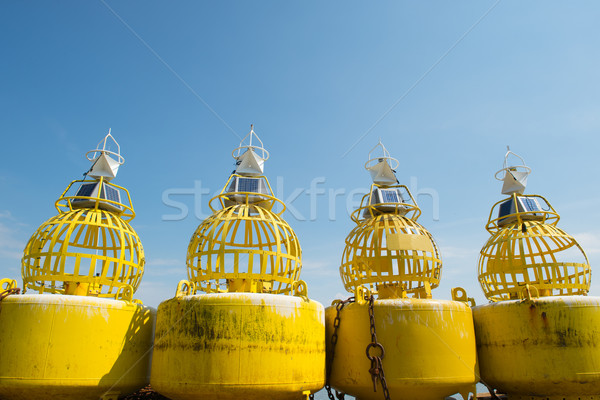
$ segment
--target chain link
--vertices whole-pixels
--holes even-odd
[[[345,398],[345,393],[339,392],[336,389],[335,393],[335,397],[336,396],[338,400],[344,400]],[[328,397],[333,400],[335,400],[332,393],[331,394],[331,389],[327,384],[325,387],[327,391]],[[315,396],[314,394],[310,394],[309,396],[310,400],[314,400]]]
[[[2,300],[10,295],[16,294],[20,294],[21,289],[19,288],[10,288],[0,293],[0,301],[2,301]]]
[[[482,380],[480,382],[487,388],[490,394],[492,399],[496,400],[500,400],[500,399],[496,393],[496,389],[492,388],[492,387]]]
[[[368,306],[370,325],[371,343],[369,343],[366,349],[367,356],[371,362],[371,367],[368,371],[372,376],[374,392],[377,392],[377,379],[381,384],[385,400],[390,400],[390,396],[385,377],[382,362],[385,355],[385,351],[383,345],[377,341],[374,314],[374,297],[372,294],[368,300]],[[340,314],[345,305],[355,301],[355,297],[351,297],[346,300],[340,301],[336,306],[336,316],[334,320],[334,331],[331,338],[331,350],[326,372],[327,382],[329,382],[332,370],[333,361],[335,356],[335,349],[338,339],[338,330],[341,323]],[[335,398],[329,385],[325,386],[329,400],[345,400],[345,394],[341,392],[335,391]],[[381,354],[379,355],[371,355],[371,350],[377,348]],[[313,400],[314,396],[310,398]]]
[[[374,393],[377,391],[377,380],[379,380],[381,384],[385,400],[390,400],[390,395],[388,390],[383,368],[382,361],[385,355],[385,353],[383,345],[377,341],[374,314],[374,296],[370,295],[368,302],[368,306],[370,323],[371,343],[368,344],[366,350],[366,354],[371,362],[371,368],[368,370],[372,377]],[[379,349],[380,355],[371,355],[371,349]]]
[[[338,330],[341,323],[340,315],[342,310],[344,306],[355,301],[355,297],[351,297],[343,301],[340,301],[336,306],[336,316],[334,320],[334,330],[333,334],[331,338],[331,350],[329,359],[327,364],[326,377],[326,382],[329,382],[332,370],[333,361],[335,356],[335,349],[338,339]],[[325,386],[329,400],[336,400],[336,396],[338,400],[342,400],[345,398],[345,394],[343,392],[339,392],[335,389],[335,398],[330,387],[327,383]]]

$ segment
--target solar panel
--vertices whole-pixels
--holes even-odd
[[[370,196],[369,205],[374,206],[373,208],[366,208],[363,215],[366,217],[372,216],[374,212],[377,213],[393,213],[401,215],[405,215],[411,207],[404,204],[404,199],[400,191],[400,188],[387,188],[387,189],[375,187]]]
[[[76,194],[76,196],[82,196],[91,197],[93,192],[97,185],[97,183],[90,183],[86,184],[82,184],[78,190]]]
[[[120,203],[120,195],[119,190],[113,187],[106,185],[104,185],[104,190],[103,195],[102,197],[108,200],[114,201]]]
[[[500,204],[498,216],[500,217],[508,215],[512,213],[514,213],[513,208],[513,200],[511,199],[507,201],[501,204]]]
[[[238,176],[234,176],[228,189],[227,192],[232,194],[225,199],[225,206],[228,207],[233,204],[249,203],[255,203],[263,201],[267,198],[261,195],[267,195],[270,193],[265,181],[265,178],[253,178]],[[247,194],[235,194],[240,193],[249,193]]]
[[[82,184],[76,192],[76,196],[80,196],[85,198],[76,198],[71,200],[71,204],[73,207],[78,209],[83,208],[93,208],[97,206],[101,209],[115,212],[119,212],[123,210],[122,204],[109,204],[110,203],[95,200],[97,194],[98,182],[88,183]],[[100,193],[100,198],[109,200],[121,203],[120,192],[118,189],[104,184]]]
[[[524,197],[520,197],[520,200],[525,212],[526,211],[533,212],[537,211],[541,211],[540,207],[536,199]]]
[[[238,186],[237,191],[242,192],[254,192],[259,193],[259,179],[247,178],[238,178]]]
[[[525,221],[538,220],[543,219],[544,215],[536,198],[521,197],[518,197],[518,209],[516,208],[512,198],[500,204],[498,214],[498,226],[505,226],[519,220]],[[508,217],[508,215],[517,213],[518,212],[520,217],[514,216]]]
[[[380,189],[381,196],[381,200],[385,203],[399,203],[400,199],[397,191],[395,190],[382,190]]]

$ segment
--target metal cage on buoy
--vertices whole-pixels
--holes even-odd
[[[20,399],[60,397],[66,399],[112,400],[141,388],[148,384],[155,311],[133,298],[143,275],[145,259],[141,241],[129,223],[135,216],[128,190],[111,182],[124,162],[119,146],[109,132],[97,147],[86,155],[92,166],[86,174],[88,179],[73,181],[55,203],[58,214],[39,226],[26,245],[22,259],[23,291],[28,294],[6,296],[1,300],[0,313],[0,398]],[[17,281],[1,281],[1,285],[15,287]]]
[[[439,285],[442,264],[439,250],[431,234],[416,221],[420,212],[407,188],[401,184],[391,187],[404,189],[412,202],[391,202],[379,203],[373,198],[381,188],[373,184],[370,193],[363,198],[360,208],[355,211],[352,216],[357,225],[346,238],[340,272],[346,290],[353,292],[360,286],[367,288],[373,294],[378,294],[380,298],[387,297],[389,292],[397,291],[406,295],[411,294],[424,298],[431,297],[431,290]],[[378,210],[383,207],[394,208],[384,213]],[[407,210],[412,212],[411,216],[406,215]]]
[[[285,204],[275,197],[267,178],[263,175],[264,163],[270,156],[252,127],[250,132],[242,141],[232,154],[236,162],[236,168],[227,181],[220,194],[210,200],[209,205],[213,213],[198,226],[189,243],[186,261],[189,282],[194,288],[194,292],[201,291],[209,293],[245,292],[283,294],[293,294],[298,287],[306,287],[305,283],[299,280],[302,265],[301,260],[301,249],[297,236],[290,226],[281,216],[285,210]]]
[[[118,144],[109,132],[95,150],[91,150],[86,156],[93,163],[86,175],[94,179],[74,180],[64,191],[55,204],[58,214],[41,225],[32,236],[26,246],[22,260],[23,289],[31,289],[43,293],[75,294],[118,299],[131,299],[142,279],[145,261],[143,247],[137,234],[129,224],[135,215],[128,189],[109,182],[116,176],[119,166],[124,163]],[[116,153],[106,148],[111,141],[117,146]],[[126,201],[121,200],[121,193],[125,193]]]
[[[351,218],[357,225],[346,238],[340,269],[340,275],[347,291],[354,292],[358,286],[368,289],[371,294],[378,294],[380,298],[413,295],[424,298],[431,298],[431,290],[439,285],[442,264],[439,250],[431,234],[417,222],[421,212],[407,186],[398,184],[392,167],[399,165],[380,141],[377,146],[371,151],[365,167],[371,174],[373,181],[369,193],[362,197],[360,207],[351,214]],[[372,153],[379,149],[382,155],[372,157]]]
[[[535,195],[525,195],[524,191],[530,170],[521,158],[508,149],[505,156],[504,167],[496,173],[496,179],[503,181],[502,193],[510,196],[493,204],[486,228],[491,236],[481,250],[478,266],[478,278],[485,296],[492,301],[522,298],[525,286],[535,290],[538,296],[582,295],[588,293],[591,282],[591,269],[586,254],[576,240],[557,226],[560,216],[543,196]],[[510,156],[519,157],[520,165],[507,165]]]
[[[362,199],[360,207],[350,215],[356,225],[346,238],[339,272],[345,288],[355,296],[345,301],[336,300],[326,310],[328,357],[328,386],[361,399],[378,399],[382,397],[397,399],[440,399],[458,392],[467,400],[469,392],[474,393],[477,374],[475,343],[471,312],[465,290],[456,289],[453,296],[459,301],[432,300],[432,290],[439,285],[442,265],[440,251],[432,235],[417,221],[421,212],[409,189],[399,183],[395,175],[395,169],[399,164],[380,141],[371,151],[365,167],[370,174],[373,182],[369,191]]]
[[[600,342],[596,334],[600,316],[600,298],[587,296],[591,281],[591,269],[585,252],[575,239],[557,226],[560,216],[543,196],[524,194],[528,176],[531,171],[522,158],[508,149],[505,155],[503,168],[496,173],[496,179],[503,182],[502,193],[509,196],[492,206],[486,227],[491,236],[481,249],[478,265],[478,278],[483,291],[490,303],[473,308],[478,354],[482,380],[494,391],[505,394],[509,399],[556,400],[594,398],[599,394],[600,372],[597,361],[600,356]]]
[[[213,214],[199,225],[190,242],[187,255],[187,267],[189,281],[194,283],[196,288],[207,293],[246,292],[284,294],[292,294],[294,285],[298,285],[301,269],[301,249],[297,236],[290,226],[281,216],[286,206],[274,196],[267,179],[263,176],[254,176],[250,178],[236,173],[231,176],[220,194],[211,200],[210,204]],[[269,190],[260,192],[252,191],[255,180],[263,181]],[[232,188],[232,183],[237,180],[238,188]],[[244,186],[243,191],[239,189],[239,179]],[[273,209],[278,204],[282,209],[277,212]]]
[[[325,384],[324,306],[308,298],[306,282],[300,280],[302,251],[298,239],[292,228],[281,216],[286,206],[275,197],[264,172],[264,162],[270,155],[252,128],[233,153],[237,166],[220,193],[208,202],[213,213],[197,227],[189,243],[186,260],[188,279],[179,283],[175,298],[165,301],[159,306],[157,320],[157,341],[154,348],[151,384],[159,392],[172,399],[200,397],[211,399],[263,399],[267,397],[292,400],[319,390]]]

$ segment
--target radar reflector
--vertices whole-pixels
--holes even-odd
[[[498,180],[503,181],[502,194],[523,194],[527,184],[527,178],[531,171],[531,168],[525,165],[523,158],[512,152],[508,146],[504,161],[503,168],[497,172],[495,176]],[[518,159],[520,163],[509,165],[509,157]]]
[[[269,157],[269,153],[264,147],[263,143],[253,129],[253,125],[252,124],[250,133],[243,138],[238,148],[233,151],[232,155],[236,160],[236,169],[234,173],[247,176],[256,176],[263,175],[264,171],[264,163]]]
[[[369,152],[369,160],[366,162],[365,167],[369,172],[374,184],[385,186],[396,184],[398,182],[395,174],[395,170],[399,165],[398,160],[390,156],[390,154],[381,141]],[[379,149],[380,155],[378,156],[373,156],[373,153],[377,152]]]
[[[109,132],[100,143],[99,141],[96,149],[90,151],[86,154],[86,158],[93,163],[93,164],[87,174],[89,176],[98,179],[103,177],[105,181],[109,181],[116,177],[119,167],[124,163],[124,159],[120,154],[120,146],[112,136],[109,128]]]
[[[511,193],[523,194],[527,183],[528,172],[512,171],[506,171],[505,177],[503,181],[502,194],[513,194]]]

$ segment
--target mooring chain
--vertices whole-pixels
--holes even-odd
[[[0,301],[2,301],[2,300],[10,295],[16,294],[20,294],[21,289],[19,288],[10,288],[0,293]]]
[[[341,321],[340,317],[341,311],[344,307],[346,305],[355,301],[355,297],[351,297],[343,301],[340,301],[336,306],[336,316],[334,320],[334,330],[333,334],[331,338],[331,350],[329,360],[327,364],[326,378],[326,382],[329,382],[332,370],[332,367],[335,354],[335,349],[338,339],[338,331]],[[345,398],[345,394],[342,392],[335,391],[335,398],[328,383],[325,386],[329,400],[336,400],[336,396],[338,400],[342,400]]]
[[[496,393],[496,389],[492,388],[492,387],[482,380],[480,382],[487,388],[493,400],[500,400]]]
[[[366,349],[366,354],[371,362],[371,368],[368,370],[372,377],[374,393],[377,391],[377,380],[380,381],[385,399],[390,400],[390,397],[385,377],[382,363],[385,353],[383,345],[377,341],[374,314],[374,296],[370,295],[368,302],[368,306],[370,323],[371,343],[369,343]],[[371,355],[371,349],[379,349],[380,355]]]

